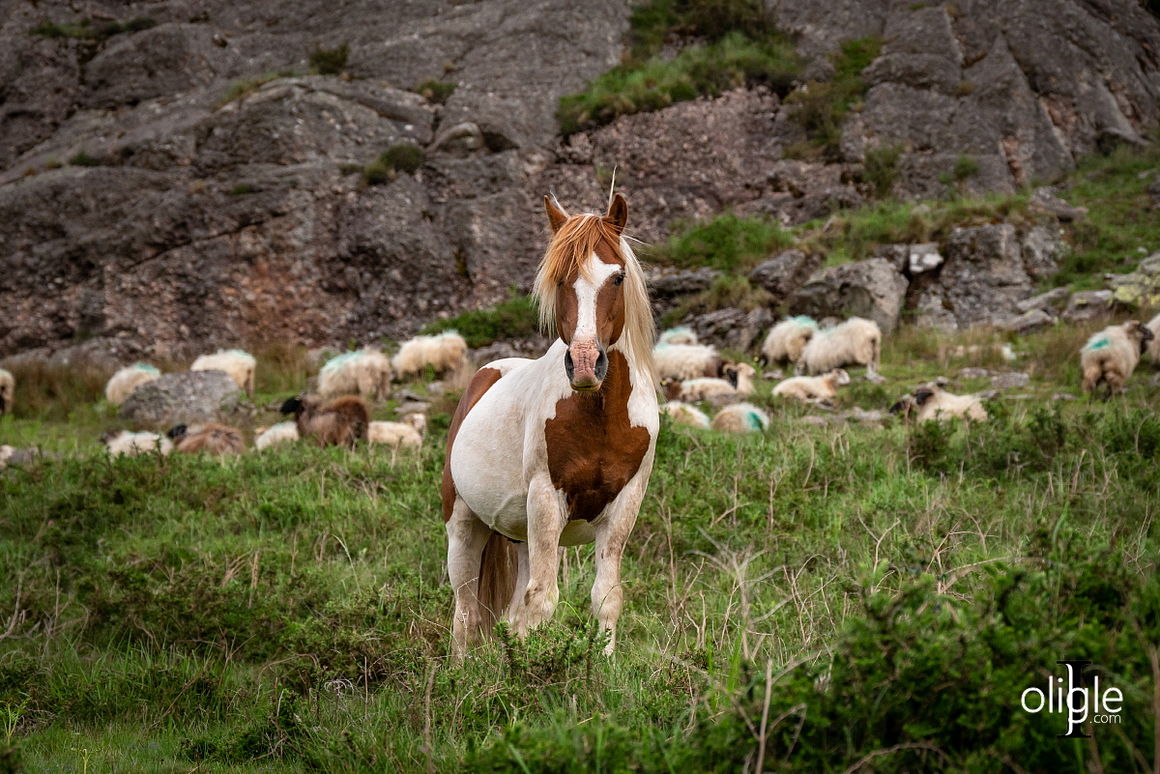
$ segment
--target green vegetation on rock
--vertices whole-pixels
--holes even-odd
[[[470,348],[478,348],[498,340],[534,336],[539,332],[538,311],[532,297],[513,293],[508,299],[490,308],[469,311],[453,317],[434,321],[426,325],[421,331],[426,334],[436,334],[450,329],[461,333]]]

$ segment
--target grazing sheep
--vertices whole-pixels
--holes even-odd
[[[203,355],[197,358],[191,366],[190,371],[221,370],[228,374],[249,396],[253,397],[256,366],[256,359],[251,355],[239,349],[221,350],[211,355]]]
[[[426,415],[417,412],[404,415],[402,422],[373,421],[369,423],[367,434],[368,443],[382,444],[397,448],[419,448],[422,444],[423,436],[426,426]]]
[[[169,454],[173,448],[173,443],[169,438],[150,432],[134,432],[125,430],[115,432],[111,431],[102,436],[101,440],[105,445],[110,456],[114,457],[123,456],[136,456],[142,454],[157,452],[163,455]]]
[[[1101,381],[1106,387],[1105,398],[1125,391],[1127,382],[1154,335],[1150,328],[1136,320],[1131,320],[1123,324],[1110,326],[1090,338],[1081,350],[1080,357],[1082,373],[1082,390],[1094,394]]]
[[[784,362],[795,364],[799,361],[803,349],[818,330],[817,322],[807,316],[795,316],[784,320],[771,328],[761,348],[762,365],[778,364]]]
[[[404,378],[420,374],[428,364],[438,373],[457,370],[466,365],[467,344],[463,337],[455,331],[446,331],[434,336],[417,336],[404,343],[391,362],[398,378]]]
[[[958,395],[947,392],[934,383],[917,388],[912,394],[903,397],[890,408],[890,413],[902,415],[905,420],[915,419],[919,421],[944,420],[956,418],[979,421],[987,421],[988,415],[979,398],[973,395]]]
[[[15,456],[16,450],[15,448],[9,445],[0,445],[0,470],[4,469],[10,460]]]
[[[705,377],[686,380],[678,383],[671,379],[666,382],[666,397],[686,402],[707,401],[726,401],[752,395],[755,388],[752,380],[756,373],[755,369],[744,362],[723,367],[725,378]]]
[[[177,453],[197,453],[202,452],[213,455],[237,455],[245,451],[245,446],[241,431],[234,427],[212,422],[208,422],[191,426],[180,424],[170,429],[166,434],[173,442],[173,451]]]
[[[108,381],[105,390],[105,395],[107,402],[113,405],[121,405],[134,390],[142,384],[158,379],[162,373],[156,367],[142,363],[137,363],[118,370]]]
[[[657,346],[686,345],[695,345],[699,344],[697,334],[689,326],[680,326],[673,328],[667,329],[658,336]]]
[[[304,395],[288,399],[282,404],[281,414],[294,414],[300,438],[313,438],[319,446],[342,445],[353,447],[356,441],[366,438],[370,417],[369,408],[365,400],[356,396],[344,396],[327,401],[316,395]]]
[[[13,375],[7,370],[0,368],[0,417],[12,409],[14,394],[15,381]]]
[[[693,379],[699,377],[717,377],[721,375],[722,359],[714,347],[706,345],[673,344],[656,346],[653,351],[657,377],[660,381],[669,378],[681,380]]]
[[[345,394],[354,394],[363,396],[376,401],[384,399],[389,393],[392,373],[390,359],[378,350],[369,348],[341,354],[327,361],[320,370],[318,381],[318,392],[325,399]]]
[[[674,423],[704,429],[710,429],[710,419],[707,414],[693,406],[677,400],[672,400],[660,406],[660,412],[671,417]]]
[[[255,428],[255,449],[262,450],[277,444],[296,441],[300,438],[296,422],[286,421],[274,425],[270,427],[261,427]]]
[[[1157,314],[1147,325],[1148,329],[1152,332],[1153,336],[1148,345],[1147,351],[1152,362],[1156,364],[1160,364],[1160,314]]]
[[[771,394],[795,399],[809,403],[819,403],[827,405],[832,405],[837,396],[837,387],[849,384],[851,380],[848,373],[842,369],[834,369],[826,375],[814,377],[799,376],[786,379],[775,386]]]
[[[879,327],[874,321],[853,317],[834,327],[820,331],[813,335],[802,351],[798,366],[811,376],[849,365],[865,365],[867,370],[866,377],[872,381],[878,380],[877,370],[879,366],[881,335]]]
[[[763,432],[769,427],[769,416],[761,409],[749,403],[742,402],[723,407],[714,417],[711,426],[714,430],[731,433],[744,433]]]

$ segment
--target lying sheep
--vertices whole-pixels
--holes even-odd
[[[665,330],[658,338],[657,346],[686,345],[695,345],[699,344],[697,334],[688,326],[680,326]]]
[[[736,363],[724,367],[724,378],[708,377],[689,379],[682,382],[671,380],[666,381],[666,397],[686,402],[709,401],[729,401],[752,395],[754,391],[753,377],[757,374],[754,368],[745,363]]]
[[[396,448],[419,448],[422,444],[424,432],[426,428],[426,415],[417,412],[405,415],[401,422],[375,421],[369,423],[367,434],[368,443],[387,445]]]
[[[721,375],[723,361],[714,347],[706,345],[673,344],[656,346],[653,352],[657,378],[661,380],[669,379],[686,380],[702,377],[717,377]]]
[[[121,405],[134,390],[142,384],[156,380],[161,376],[161,372],[154,366],[142,363],[137,363],[118,370],[109,380],[106,385],[105,392],[106,401],[112,405]]]
[[[1160,314],[1157,314],[1147,325],[1148,329],[1152,332],[1153,337],[1148,344],[1147,351],[1152,362],[1156,364],[1160,364]]]
[[[767,413],[761,409],[749,403],[742,402],[723,407],[714,417],[711,424],[712,429],[722,432],[735,433],[743,433],[764,432],[768,427],[770,421]]]
[[[252,397],[254,393],[254,386],[256,367],[256,359],[251,355],[239,349],[221,350],[213,354],[199,356],[190,367],[191,371],[221,370],[228,374],[239,387]]]
[[[861,318],[853,317],[834,327],[820,331],[811,337],[803,349],[798,366],[808,374],[815,375],[848,365],[865,365],[867,380],[876,381],[880,379],[877,373],[880,355],[881,333],[877,323]]]
[[[269,427],[261,427],[255,428],[255,446],[256,450],[262,450],[278,444],[296,441],[300,438],[298,431],[297,423],[293,421],[285,421]]]
[[[100,437],[111,457],[125,456],[135,456],[148,453],[157,452],[163,455],[169,454],[173,448],[173,443],[169,438],[150,432],[134,432],[126,430],[120,431],[111,431]]]
[[[7,370],[0,368],[0,417],[12,410],[15,382],[13,375]]]
[[[704,429],[710,429],[710,419],[707,414],[693,406],[677,400],[672,400],[660,405],[660,412],[671,417],[674,423]]]
[[[1105,399],[1115,393],[1123,393],[1126,388],[1126,382],[1133,372],[1142,354],[1148,350],[1149,344],[1154,338],[1152,330],[1147,326],[1134,319],[1122,324],[1110,326],[1090,338],[1081,350],[1080,359],[1082,374],[1082,390],[1094,394],[1101,381],[1106,387]]]
[[[848,373],[842,369],[835,369],[827,374],[815,377],[799,376],[786,379],[775,386],[772,395],[796,399],[808,403],[820,403],[826,405],[832,405],[837,397],[837,387],[849,384],[851,380]]]
[[[166,434],[173,442],[173,451],[177,453],[185,453],[189,454],[202,452],[213,455],[236,455],[245,452],[245,446],[241,431],[234,427],[212,422],[208,422],[191,426],[180,424],[170,429]]]
[[[934,383],[917,388],[913,393],[902,398],[890,408],[890,413],[902,415],[905,420],[909,421],[913,419],[919,421],[944,420],[959,418],[978,421],[986,421],[989,417],[980,399],[973,395],[958,395],[947,392]]]
[[[434,336],[417,336],[404,343],[397,354],[392,358],[391,363],[398,378],[405,378],[422,373],[426,366],[431,365],[437,374],[457,370],[466,365],[467,344],[464,338],[455,331],[446,331]]]
[[[319,446],[342,445],[353,447],[356,441],[366,438],[370,417],[369,407],[365,400],[356,396],[344,396],[327,401],[316,395],[304,395],[288,399],[282,404],[281,414],[294,414],[299,436],[303,438],[312,438]]]
[[[380,351],[368,348],[352,352],[343,353],[327,361],[320,370],[318,381],[318,392],[322,397],[329,398],[345,394],[361,395],[375,401],[385,399],[389,392],[392,373],[390,359]]]
[[[803,349],[818,330],[818,324],[809,316],[795,316],[784,320],[771,328],[761,347],[762,365],[771,365],[786,362],[794,365],[799,361]]]

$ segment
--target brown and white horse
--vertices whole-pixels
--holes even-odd
[[[652,468],[659,422],[652,357],[655,330],[641,268],[623,235],[628,203],[617,193],[606,215],[567,215],[548,197],[544,198],[553,237],[537,273],[534,290],[543,324],[552,325],[560,337],[540,359],[507,358],[484,365],[472,378],[451,421],[441,492],[448,539],[448,574],[454,590],[453,653],[461,659],[471,641],[502,618],[521,636],[551,617],[558,600],[559,547],[595,542],[596,579],[591,592],[592,611],[609,637],[606,652],[612,652],[623,595],[620,583],[620,560],[640,507]]]

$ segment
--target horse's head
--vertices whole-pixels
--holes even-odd
[[[568,346],[563,363],[571,387],[578,391],[591,391],[600,389],[608,369],[607,349],[619,341],[626,328],[626,292],[644,293],[638,265],[627,254],[627,249],[621,238],[627,218],[627,203],[622,195],[616,193],[605,216],[585,215],[569,217],[552,198],[545,197],[545,207],[554,235],[537,278],[537,290],[542,312]],[[629,304],[640,305],[639,299],[631,298]]]

